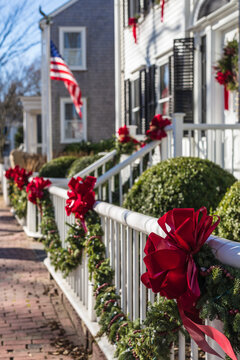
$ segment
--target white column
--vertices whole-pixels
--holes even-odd
[[[24,151],[29,152],[29,115],[26,110],[25,112],[24,110],[23,123],[24,139]]]
[[[48,161],[52,159],[52,151],[53,153],[52,144],[52,121],[51,98],[51,91],[50,68],[50,25],[44,24],[43,22],[42,27],[42,66],[41,70],[42,80],[42,87],[41,91],[42,95],[42,127],[43,153],[47,155],[47,159]]]
[[[120,6],[121,8],[120,0],[114,0],[114,18],[115,46],[115,131],[117,131],[121,125],[121,72],[121,16],[120,18],[121,11]]]

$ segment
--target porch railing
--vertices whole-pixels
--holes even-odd
[[[100,216],[104,232],[104,236],[103,240],[106,248],[106,256],[110,258],[111,265],[115,272],[115,284],[117,291],[121,297],[121,306],[124,312],[133,320],[139,317],[142,321],[146,318],[147,305],[148,301],[152,302],[157,298],[151,290],[147,290],[140,280],[140,276],[145,270],[145,266],[143,262],[143,252],[148,234],[151,232],[161,234],[159,226],[157,224],[157,219],[134,212],[125,209],[108,203],[100,202],[96,202],[94,209]],[[82,264],[65,280],[75,297],[74,304],[77,308],[76,301],[77,298],[80,306],[85,308],[88,315],[88,320],[95,321],[94,302],[92,294],[92,287],[88,280],[87,259],[84,258]],[[235,267],[240,268],[240,243],[230,241],[212,236],[207,240],[217,259],[224,263]],[[51,186],[50,191],[55,210],[55,217],[59,229],[62,245],[65,246],[65,239],[67,231],[67,226],[65,222],[73,223],[74,219],[73,217],[66,218],[64,207],[67,196],[66,190]],[[186,359],[185,339],[179,332],[179,340],[172,350],[171,357],[176,359],[176,352],[179,360]],[[199,358],[197,345],[192,340],[191,345],[192,360],[196,360]],[[221,323],[215,320],[213,326],[221,330]],[[206,354],[206,360],[212,360],[216,358]],[[71,295],[68,294],[68,298],[71,302]],[[221,351],[215,347],[216,350]]]

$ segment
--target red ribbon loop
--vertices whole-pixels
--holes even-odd
[[[198,282],[198,270],[194,261],[193,257],[201,248],[220,221],[219,216],[214,224],[212,216],[208,216],[206,208],[202,207],[196,212],[192,209],[174,209],[168,212],[157,221],[167,236],[164,238],[153,233],[149,235],[145,248],[146,255],[144,261],[148,271],[142,275],[141,279],[144,284],[155,292],[167,297],[169,299],[176,299],[183,324],[194,340],[203,351],[219,356],[214,349],[212,349],[206,341],[204,336],[205,334],[215,340],[225,352],[229,356],[234,360],[237,360],[229,341],[225,336],[217,330],[209,326],[202,325],[199,316],[199,311],[196,307],[196,303],[200,296],[200,290]]]
[[[74,214],[76,219],[80,219],[83,228],[87,233],[86,223],[85,225],[84,217],[88,211],[92,209],[95,202],[95,193],[93,190],[97,179],[91,176],[87,176],[84,181],[81,177],[73,178],[69,181],[68,186],[71,191],[68,191],[68,197],[69,197],[66,201],[66,205],[65,209],[68,216],[72,213]]]

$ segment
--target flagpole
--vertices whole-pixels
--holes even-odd
[[[46,29],[47,31],[47,39],[46,50],[47,70],[48,78],[47,85],[47,120],[48,118],[47,125],[47,161],[48,161],[52,160],[53,156],[53,145],[52,132],[53,134],[52,127],[52,108],[51,93],[51,89],[50,68],[50,57],[51,59],[50,52],[50,22],[49,22]]]

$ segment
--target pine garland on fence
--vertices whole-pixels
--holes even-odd
[[[133,322],[123,313],[120,304],[120,298],[113,283],[114,275],[109,259],[105,259],[105,247],[102,241],[103,233],[99,217],[94,211],[90,211],[86,217],[87,233],[85,234],[79,222],[69,226],[69,230],[66,241],[67,249],[62,248],[54,214],[54,209],[48,191],[44,189],[44,196],[39,205],[42,212],[42,220],[41,227],[45,248],[50,254],[51,261],[56,270],[60,269],[65,277],[81,263],[83,251],[88,254],[89,277],[94,283],[94,293],[96,297],[96,312],[101,328],[99,336],[104,334],[108,336],[110,342],[116,345],[116,356],[121,360],[130,360],[134,359],[145,360],[170,360],[170,349],[173,343],[177,343],[178,331],[182,329],[177,307],[175,302],[161,297],[153,304],[149,304],[146,319],[142,326],[138,320]],[[201,311],[201,317],[204,319],[208,318],[212,320],[217,318],[223,321],[225,334],[229,338],[235,351],[240,353],[240,270],[220,263],[214,256],[210,248],[206,244],[194,258],[200,270],[199,280],[202,296],[197,304]]]

